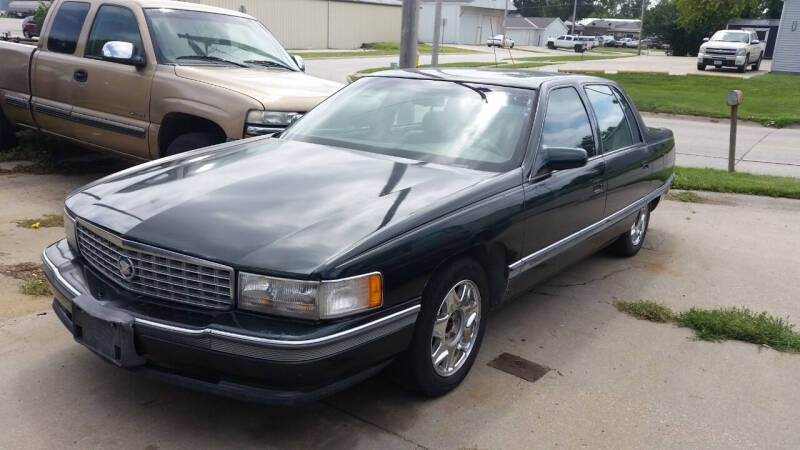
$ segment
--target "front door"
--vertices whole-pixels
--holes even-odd
[[[524,218],[525,233],[522,251],[523,258],[510,266],[510,277],[521,279],[516,285],[527,286],[558,270],[551,260],[575,247],[582,242],[584,236],[575,236],[602,219],[605,203],[604,183],[605,163],[598,150],[597,142],[584,99],[577,88],[570,86],[552,88],[539,103],[545,105],[540,142],[534,143],[538,148],[536,161],[525,185]],[[548,147],[584,148],[590,158],[584,167],[554,171],[543,167],[542,156]]]
[[[41,43],[41,51],[35,52],[31,70],[31,83],[33,114],[37,126],[45,131],[71,138],[75,138],[75,123],[70,119],[75,98],[72,88],[75,76],[80,76],[79,67],[80,58],[76,56],[79,40],[90,6],[88,2],[68,1],[59,5],[52,22],[46,41]]]
[[[150,93],[155,64],[152,54],[147,55],[144,46],[140,28],[146,30],[144,18],[138,17],[130,8],[104,3],[96,10],[79,68],[87,75],[82,81],[75,83],[75,95],[73,116],[82,123],[77,138],[88,143],[143,158],[150,158],[148,143]],[[132,43],[135,49],[135,53],[149,58],[147,65],[141,68],[126,64],[103,60],[102,47],[109,41],[120,41]]]

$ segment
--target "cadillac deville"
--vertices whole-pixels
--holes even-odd
[[[476,357],[493,307],[516,296],[575,260],[605,247],[623,256],[634,256],[643,245],[651,214],[671,184],[675,150],[670,130],[647,127],[623,89],[611,81],[595,77],[516,71],[462,70],[389,71],[364,77],[326,100],[277,137],[261,137],[209,147],[147,163],[101,179],[72,193],[65,201],[66,238],[43,251],[46,274],[56,293],[53,309],[76,341],[113,364],[180,385],[239,398],[283,404],[316,399],[358,382],[390,365],[391,374],[429,397],[445,394],[464,380]]]

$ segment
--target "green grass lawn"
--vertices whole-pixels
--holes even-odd
[[[399,43],[395,42],[377,42],[375,43],[368,43],[363,45],[363,50],[347,50],[332,52],[305,52],[299,51],[291,53],[307,59],[332,58],[358,57],[399,55]],[[440,46],[440,54],[476,53],[474,51],[456,47]],[[432,46],[429,44],[418,44],[418,51],[422,54],[427,54],[432,53]]]
[[[800,75],[778,74],[766,74],[747,79],[701,75],[676,76],[653,74],[619,73],[621,74],[604,74],[603,77],[617,81],[633,99],[637,107],[643,111],[694,115],[714,117],[729,117],[730,110],[725,101],[726,95],[730,90],[739,89],[743,91],[743,102],[739,109],[739,119],[757,121],[767,125],[780,127],[800,123]]]
[[[675,167],[675,176],[672,187],[676,189],[687,190],[693,190],[756,195],[800,199],[800,178],[783,177],[766,175],[759,175],[737,172],[731,173],[722,170],[682,167]]]

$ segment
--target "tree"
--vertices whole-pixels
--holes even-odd
[[[681,27],[678,23],[678,10],[676,6],[676,0],[662,0],[662,1],[646,11],[643,26],[644,35],[653,35],[658,36],[665,41],[670,44],[673,54],[677,56],[684,56],[688,54],[696,55],[697,50],[703,38],[707,35],[707,31],[703,28],[691,30],[687,30]]]
[[[48,12],[50,7],[50,3],[45,3],[40,1],[33,15],[38,28],[40,30],[42,29],[43,23]]]
[[[747,18],[760,16],[759,5],[759,0],[707,0],[703,1],[691,0],[674,0],[677,11],[677,24],[686,31],[706,30],[707,33],[726,28],[728,21],[733,18]]]
[[[514,0],[514,5],[521,14],[526,17],[558,17],[564,20],[572,20],[573,1],[567,0]],[[593,15],[595,8],[595,0],[577,0],[576,20]]]
[[[761,13],[761,17],[767,19],[778,19],[781,17],[783,5],[783,0],[761,0],[759,7]]]

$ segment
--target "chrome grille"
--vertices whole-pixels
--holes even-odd
[[[230,309],[233,304],[233,270],[228,267],[140,244],[125,241],[104,231],[79,221],[76,228],[79,251],[91,266],[128,291],[163,300],[214,309]],[[121,261],[126,264],[132,264],[132,271],[128,277],[124,277],[121,268]]]
[[[711,48],[707,48],[705,52],[707,54],[712,55],[710,54],[723,55],[734,55],[737,53],[737,49],[731,49]]]

